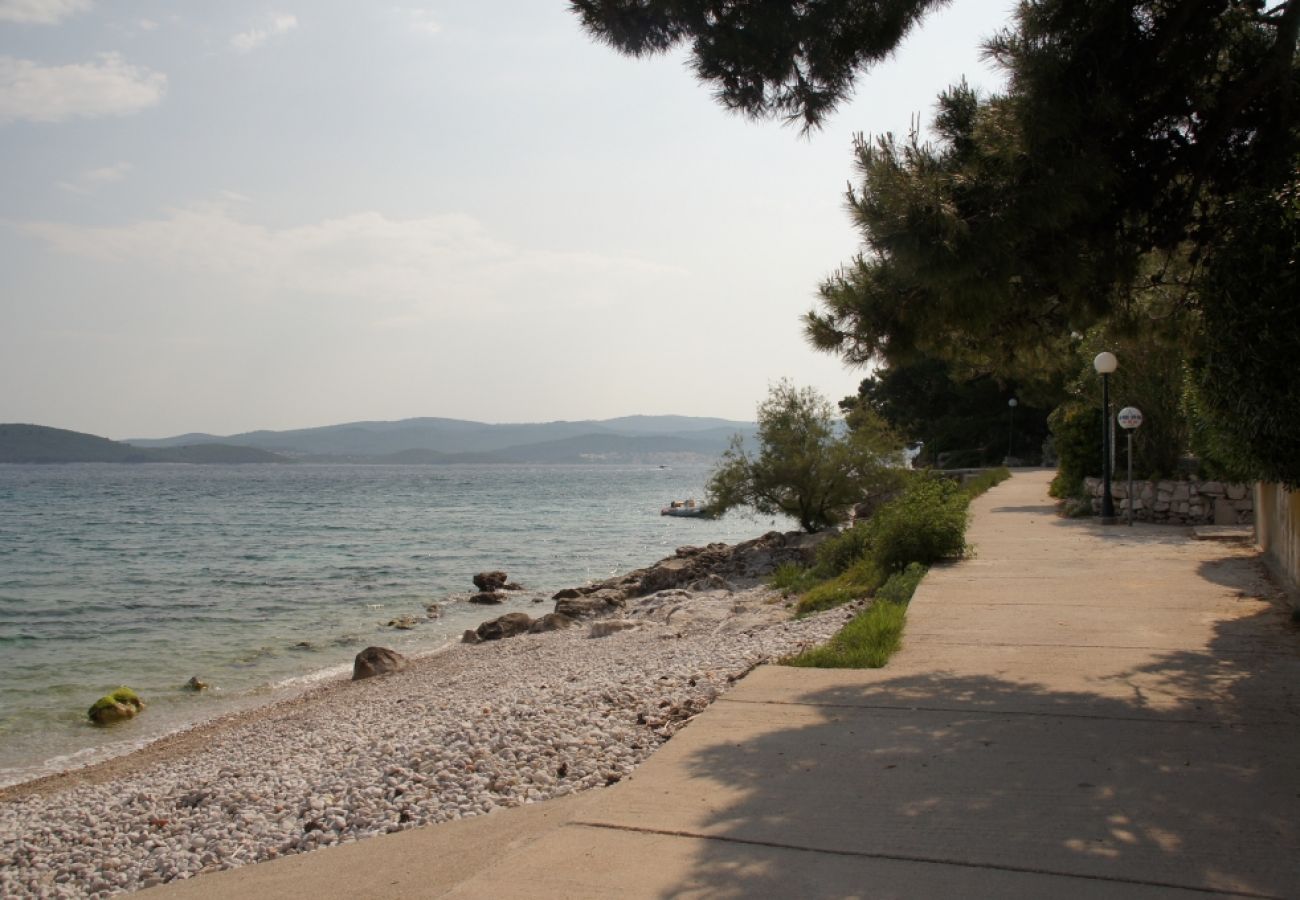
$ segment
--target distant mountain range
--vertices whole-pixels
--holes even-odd
[[[84,433],[30,424],[0,424],[0,463],[58,463],[91,462],[127,463],[160,462],[211,464],[292,462],[287,457],[256,448],[216,443],[158,448],[143,448]]]
[[[419,418],[390,422],[361,422],[286,431],[259,431],[227,436],[194,433],[159,439],[133,439],[117,442],[85,434],[33,425],[0,425],[0,462],[289,462],[380,464],[520,463],[543,464],[606,462],[659,464],[710,461],[722,453],[736,433],[748,439],[757,431],[754,423],[712,418],[676,416],[630,416],[616,419],[524,424],[494,424],[443,418]]]

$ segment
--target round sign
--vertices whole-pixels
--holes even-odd
[[[1125,429],[1134,429],[1140,426],[1143,421],[1143,416],[1140,410],[1134,407],[1125,407],[1118,412],[1117,417],[1118,424]]]

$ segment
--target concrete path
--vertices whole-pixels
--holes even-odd
[[[1055,517],[1045,491],[1051,472],[1025,472],[976,501],[971,532],[975,557],[931,571],[911,604],[904,648],[885,669],[859,672],[761,667],[665,746],[629,780],[591,794],[203,877],[156,891],[173,897],[871,897],[1300,897],[1300,637],[1249,547],[1192,539],[1189,528],[1111,526]]]

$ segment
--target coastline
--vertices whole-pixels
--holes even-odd
[[[715,545],[582,590],[592,597],[610,593],[612,583],[669,581],[667,587],[628,598],[616,613],[558,631],[450,648],[412,660],[407,670],[371,680],[326,682],[287,700],[204,723],[116,759],[0,789],[0,892],[7,896],[100,896],[427,824],[458,819],[605,786],[626,777],[662,743],[754,666],[826,639],[845,621],[846,609],[794,621],[779,593],[738,575],[731,584],[717,574],[690,586],[674,586],[664,572],[693,577],[722,556]],[[590,626],[621,618],[619,629],[598,631]]]

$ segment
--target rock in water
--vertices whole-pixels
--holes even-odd
[[[507,573],[500,571],[486,571],[474,575],[472,579],[474,585],[481,592],[494,592],[503,589],[508,581]]]
[[[407,659],[402,655],[387,648],[371,646],[358,653],[355,659],[352,680],[359,680],[375,676],[403,670],[409,664]]]
[[[506,595],[502,592],[496,591],[485,591],[472,595],[469,599],[469,603],[482,604],[498,604],[502,602],[506,599]]]
[[[201,681],[197,675],[191,677],[184,687],[189,690],[197,692],[207,690],[210,686],[207,682]]]
[[[528,632],[533,623],[531,617],[524,613],[515,612],[507,614],[479,625],[476,632],[479,638],[484,641],[510,637]]]
[[[415,628],[417,621],[414,616],[405,615],[387,622],[387,626],[400,630],[409,630]]]
[[[144,708],[144,703],[134,691],[125,687],[121,687],[96,701],[88,711],[89,718],[97,725],[109,725],[132,718]]]

